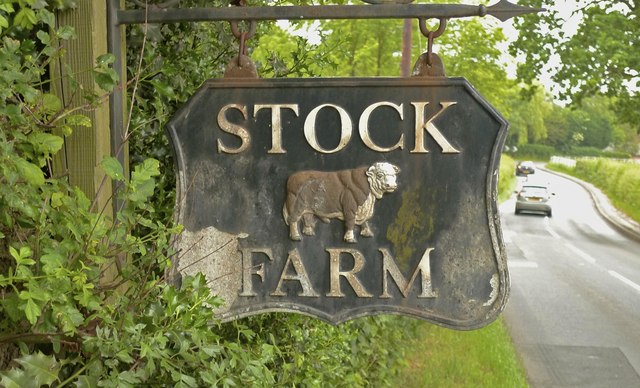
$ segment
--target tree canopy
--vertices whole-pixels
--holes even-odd
[[[556,12],[547,12],[523,18],[519,18],[514,22],[520,33],[518,39],[512,44],[510,50],[513,55],[524,58],[518,67],[518,78],[531,85],[544,72],[551,72],[553,80],[560,86],[559,98],[578,103],[591,96],[604,95],[616,98],[611,100],[620,120],[635,125],[636,130],[640,130],[637,123],[640,118],[638,87],[640,79],[640,9],[636,1],[597,0],[583,0],[576,2],[577,6],[573,16],[579,20],[579,25],[574,35],[563,30],[566,21]],[[525,0],[520,4],[546,7],[552,10],[554,2],[550,0]],[[552,68],[548,68],[547,64],[556,59],[560,62]]]

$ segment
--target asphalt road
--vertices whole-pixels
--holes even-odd
[[[534,178],[548,182],[553,192],[553,218],[542,215],[514,215],[515,197],[504,203],[500,208],[511,279],[511,296],[504,313],[505,319],[525,368],[532,387],[640,387],[640,242],[629,239],[610,227],[595,209],[591,198],[586,190],[572,181],[538,170]]]

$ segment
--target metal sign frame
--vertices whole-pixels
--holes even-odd
[[[186,227],[176,243],[183,253],[174,264],[175,274],[205,273],[214,292],[226,301],[216,312],[224,321],[268,311],[300,312],[336,324],[362,316],[386,313],[411,315],[450,328],[469,330],[483,326],[495,319],[507,303],[509,280],[495,197],[500,156],[508,124],[464,78],[400,78],[280,79],[216,79],[207,81],[174,116],[167,125],[177,164],[177,221]],[[349,229],[348,195],[391,176],[390,189],[373,199],[370,213]],[[341,175],[360,165],[379,175],[360,185]],[[289,217],[299,204],[298,217]]]

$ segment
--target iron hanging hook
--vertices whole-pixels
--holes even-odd
[[[229,21],[232,33],[239,42],[239,50],[237,58],[231,61],[227,67],[224,74],[224,78],[244,77],[253,78],[257,78],[257,71],[255,66],[251,60],[247,57],[247,50],[246,41],[255,35],[257,28],[256,20],[244,21],[249,23],[248,31],[241,31],[238,20],[232,20],[234,21]],[[232,3],[235,6],[242,7],[246,6],[245,0],[233,0]]]
[[[427,64],[432,65],[433,42],[435,38],[441,36],[444,32],[446,28],[448,19],[444,18],[439,19],[439,25],[436,31],[430,31],[427,27],[425,18],[419,18],[419,24],[420,30],[425,37],[427,37],[428,42],[427,45]]]
[[[249,31],[241,32],[238,25],[238,22],[234,21],[230,22],[231,26],[231,30],[234,36],[239,40],[239,44],[238,65],[241,66],[241,57],[247,53],[246,44],[246,40],[247,40],[253,37],[256,31],[257,26],[256,22],[252,20],[249,27]]]
[[[427,28],[426,22],[426,18],[419,18],[419,26],[423,35],[427,37],[427,51],[422,54],[417,60],[412,72],[412,76],[431,77],[446,77],[444,65],[441,58],[437,54],[433,53],[433,45],[434,39],[442,35],[445,31],[448,19],[444,18],[439,18],[439,25],[436,30],[432,31]]]
[[[238,66],[241,62],[240,59],[242,55],[246,55],[246,40],[251,39],[255,34],[257,28],[257,24],[255,20],[251,20],[249,26],[249,31],[240,31],[238,21],[230,21],[231,30],[233,35],[239,40],[239,45]],[[231,3],[236,6],[242,7],[246,6],[245,0],[235,0]]]
[[[252,38],[255,34],[257,28],[257,24],[255,20],[251,20],[250,22],[249,31],[243,32],[240,31],[237,21],[232,21],[230,22],[231,28],[231,30],[233,34],[237,39],[241,39],[242,35],[246,33],[245,39],[247,40]]]
[[[447,18],[440,18],[439,20],[439,24],[438,29],[434,31],[430,31],[427,26],[426,23],[426,19],[424,18],[419,18],[419,24],[420,30],[425,37],[429,37],[429,34],[433,33],[433,38],[437,38],[443,34],[446,28],[448,20]]]

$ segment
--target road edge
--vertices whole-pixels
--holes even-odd
[[[599,189],[592,184],[569,175],[557,171],[551,170],[545,167],[538,166],[538,168],[544,171],[570,180],[582,186],[590,195],[596,209],[603,219],[612,226],[626,236],[636,241],[640,242],[640,224],[631,219],[612,205],[608,197]]]

